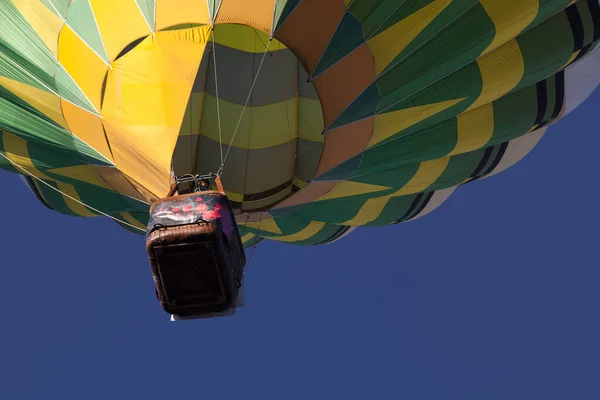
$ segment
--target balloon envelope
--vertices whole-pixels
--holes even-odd
[[[250,246],[264,238],[302,245],[330,244],[360,226],[379,226],[405,222],[424,216],[442,204],[457,187],[498,173],[517,163],[533,149],[550,126],[581,104],[600,83],[600,6],[598,0],[357,0],[351,1],[329,0],[6,0],[0,8],[0,167],[28,177],[27,183],[42,203],[63,214],[81,216],[110,215],[129,230],[144,233],[150,203],[167,194],[174,175],[223,171],[223,184],[234,207],[244,244]]]

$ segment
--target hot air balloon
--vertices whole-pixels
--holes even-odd
[[[43,205],[70,216],[108,216],[132,232],[145,234],[151,205],[165,197],[178,177],[216,174],[222,182],[244,246],[250,247],[264,239],[299,245],[321,245],[337,241],[355,229],[401,223],[422,217],[440,206],[460,186],[488,177],[511,167],[530,152],[550,126],[581,104],[600,83],[600,1],[596,0],[70,0],[2,0],[0,8],[0,167],[22,175]]]

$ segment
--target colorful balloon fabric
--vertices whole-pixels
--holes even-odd
[[[442,204],[457,187],[498,173],[517,163],[534,148],[550,126],[581,104],[600,83],[600,6],[598,0],[54,0],[0,0],[0,167],[22,175],[39,200],[49,208],[68,215],[85,216],[108,214],[126,228],[143,235],[151,203],[167,194],[174,176],[222,171],[222,181],[233,206],[245,246],[250,246],[265,238],[300,245],[326,244],[342,238],[357,227],[401,223],[424,216]]]

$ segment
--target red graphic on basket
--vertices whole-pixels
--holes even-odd
[[[150,219],[148,226],[148,234],[158,226],[175,226],[196,223],[209,223],[219,225],[225,235],[233,242],[238,239],[235,236],[236,223],[226,198],[212,194],[201,194],[195,193],[194,195],[184,196],[174,199],[167,199],[155,206],[151,212]]]

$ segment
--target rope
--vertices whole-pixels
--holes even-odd
[[[145,229],[142,229],[125,221],[119,219],[88,205],[81,201],[65,193],[58,189],[41,179],[31,173],[24,168],[17,164],[13,162],[4,154],[0,152],[0,156],[7,160],[10,164],[16,167],[31,177],[55,191],[68,198],[99,214],[107,217],[117,222],[125,225],[145,233]]]
[[[254,243],[253,247],[252,245],[252,250],[250,254],[250,256],[248,260],[247,265],[244,270],[244,274],[246,270],[247,271],[250,266],[255,251],[257,247],[257,243]],[[255,238],[259,236],[261,224],[264,213],[261,213],[261,214],[257,228],[257,232],[255,236]]]
[[[268,47],[262,39],[258,33],[259,32],[255,29],[253,29],[256,36],[260,41],[265,48],[267,48]],[[269,50],[268,52],[271,57],[273,57],[273,55]]]
[[[242,232],[241,231],[240,235],[242,238],[246,230],[248,222],[250,218],[250,215],[247,215]]]
[[[64,16],[59,12],[55,5],[53,0],[49,0],[49,2],[54,12],[60,17],[63,22],[66,22],[66,20]],[[69,3],[69,5],[68,8],[70,5]]]
[[[259,76],[267,54],[269,53],[269,47],[272,41],[272,38],[268,43],[263,54],[258,70],[252,84],[248,95],[235,129],[226,153],[218,172],[217,173],[218,176],[221,176],[236,135],[238,131],[246,109],[253,93],[253,91]]]

